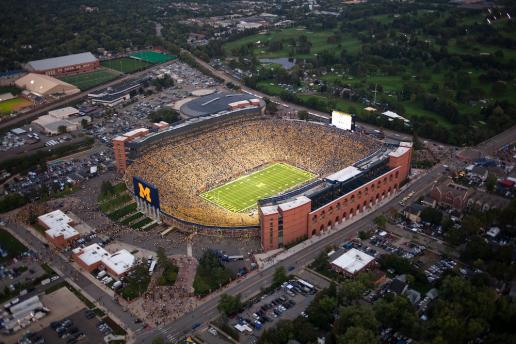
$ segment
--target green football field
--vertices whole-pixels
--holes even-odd
[[[108,68],[124,73],[132,73],[143,70],[151,66],[151,63],[141,60],[125,57],[121,57],[123,58],[118,58],[106,60],[101,61],[101,65]]]
[[[62,81],[72,84],[83,91],[107,82],[113,80],[119,76],[119,73],[106,68],[102,68],[91,72],[87,72],[78,74],[59,77]]]
[[[283,163],[275,163],[255,172],[237,179],[221,186],[213,189],[201,194],[202,197],[211,202],[232,212],[242,212],[247,210],[256,206],[258,200],[278,194],[293,187],[314,179],[316,175],[293,166]]]
[[[14,98],[3,101],[0,102],[0,114],[6,114],[19,110],[32,104],[29,100],[23,98],[17,97],[15,98]]]

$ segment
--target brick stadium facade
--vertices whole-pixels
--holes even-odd
[[[41,70],[35,71],[38,73],[45,74],[51,76],[56,76],[63,75],[74,74],[93,71],[100,67],[100,61],[98,60],[93,62],[76,64],[65,66],[57,68],[53,68],[45,70]]]
[[[373,207],[380,201],[391,196],[398,191],[401,183],[405,181],[409,173],[412,154],[411,144],[405,144],[405,147],[400,147],[395,151],[390,153],[386,159],[381,169],[374,171],[365,171],[365,182],[348,191],[335,194],[335,189],[330,190],[327,194],[314,194],[313,200],[309,194],[278,204],[260,207],[260,221],[261,243],[263,250],[267,251],[286,246],[321,233],[332,228]]]
[[[74,74],[93,71],[100,66],[100,61],[92,54],[88,52],[75,54],[51,58],[33,61],[28,62],[25,66],[26,71],[53,76]]]

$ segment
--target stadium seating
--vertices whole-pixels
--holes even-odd
[[[158,146],[136,160],[128,169],[125,176],[128,186],[132,176],[138,176],[158,187],[162,211],[174,217],[203,225],[226,226],[241,226],[258,225],[258,215],[256,210],[246,213],[232,213],[205,200],[198,194],[230,181],[272,162],[285,162],[316,174],[323,177],[348,166],[377,150],[380,146],[378,142],[364,135],[342,131],[327,125],[294,120],[268,119],[260,119],[226,125],[214,128],[200,135],[191,136],[175,142]]]

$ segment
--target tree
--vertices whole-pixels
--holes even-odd
[[[424,147],[423,143],[415,131],[413,134],[413,140],[414,150],[420,150],[424,148]]]
[[[309,115],[307,111],[303,110],[302,110],[298,112],[298,118],[301,120],[307,121],[309,119]]]
[[[235,296],[229,295],[225,293],[221,295],[217,308],[220,312],[227,316],[232,316],[240,312],[242,309],[241,297],[240,294]]]
[[[67,132],[67,127],[64,125],[60,125],[58,128],[58,132],[59,134],[63,134]]]
[[[356,279],[346,280],[342,283],[342,287],[339,290],[339,299],[342,304],[347,305],[358,301],[361,297],[364,292],[367,288],[360,280]]]
[[[158,264],[161,266],[165,266],[168,262],[169,261],[165,253],[165,251],[163,247],[158,247],[157,250],[157,254]]]
[[[487,178],[486,183],[486,188],[489,192],[493,192],[495,188],[497,181],[497,180],[496,176],[490,173]]]
[[[174,109],[166,107],[160,109],[149,114],[148,117],[152,122],[157,122],[164,121],[170,124],[175,122],[179,120],[179,115]]]
[[[315,343],[317,339],[318,333],[317,329],[315,328],[313,324],[309,322],[306,318],[302,317],[297,317],[293,322],[293,332],[295,335],[296,339],[302,343]]]
[[[328,290],[324,290],[319,293],[306,310],[306,312],[308,315],[308,319],[315,327],[326,330],[329,330],[334,318],[333,314],[337,306],[337,302],[336,298],[328,295]]]
[[[266,109],[267,113],[271,114],[272,115],[276,114],[277,110],[278,112],[277,105],[277,104],[269,100],[270,101],[266,102]]]
[[[384,214],[377,216],[374,220],[375,225],[376,225],[380,228],[384,229],[387,223],[387,219]]]
[[[421,220],[435,225],[440,225],[442,221],[442,212],[438,209],[437,209],[430,207],[426,207],[421,213]]]
[[[294,339],[295,335],[292,322],[288,320],[280,320],[275,328],[265,330],[258,340],[258,344],[270,344],[277,343],[286,344],[290,339]]]
[[[376,317],[384,327],[391,327],[402,332],[403,333],[410,336],[417,336],[417,329],[419,329],[419,321],[415,310],[406,297],[390,294],[388,296],[381,299],[374,304],[374,309]]]
[[[108,181],[103,181],[101,185],[100,192],[101,196],[106,196],[114,194],[114,186]]]
[[[275,269],[273,276],[272,286],[274,287],[278,287],[279,286],[283,283],[288,280],[288,277],[285,268],[282,266],[280,266]]]
[[[152,341],[152,344],[165,344],[165,340],[160,336],[156,336],[158,337],[154,337]]]
[[[350,327],[359,327],[365,330],[371,331],[375,331],[379,328],[379,324],[375,317],[372,307],[368,304],[355,304],[357,305],[352,305],[342,308],[340,312],[340,317],[336,320],[333,328],[333,332],[335,336],[344,335]]]
[[[359,327],[353,326],[346,331],[344,335],[338,337],[337,344],[363,344],[378,343],[378,339],[376,335],[373,331]]]

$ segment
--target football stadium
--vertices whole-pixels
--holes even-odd
[[[340,129],[326,123],[274,118],[263,114],[263,108],[247,100],[247,107],[228,103],[226,110],[194,117],[159,130],[134,133],[118,139],[118,143],[124,142],[125,146],[116,157],[128,160],[122,172],[129,189],[134,185],[135,197],[143,211],[150,212],[163,221],[182,230],[221,235],[248,235],[261,236],[263,250],[270,250],[315,235],[372,207],[383,199],[392,196],[408,174],[412,149],[410,143],[391,144],[387,145],[370,136]],[[204,104],[200,96],[195,104]],[[130,135],[134,135],[135,139],[127,140]]]

